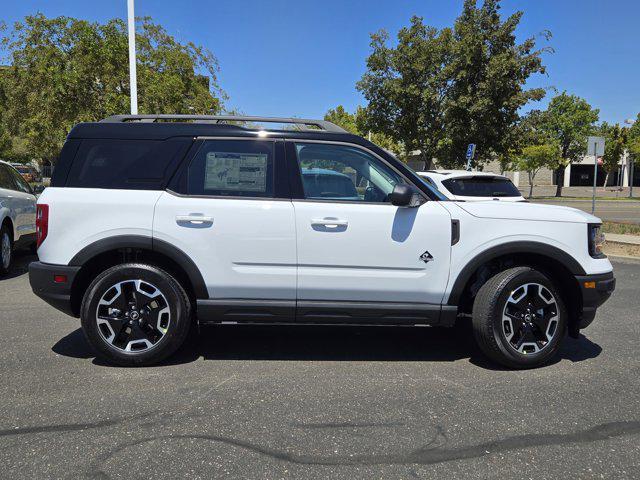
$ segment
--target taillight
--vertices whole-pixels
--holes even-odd
[[[46,204],[37,204],[36,217],[36,231],[37,247],[39,247],[46,238],[48,233],[49,206]]]

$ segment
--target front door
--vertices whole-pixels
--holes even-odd
[[[204,139],[188,166],[184,168],[177,183],[177,192],[169,191],[162,194],[155,208],[154,221],[154,238],[170,243],[187,254],[203,275],[210,301],[207,305],[218,305],[218,309],[209,310],[231,318],[235,315],[255,315],[257,319],[278,320],[260,305],[273,305],[273,312],[285,312],[290,318],[295,308],[296,282],[296,247],[294,210],[290,199],[278,198],[278,183],[275,178],[279,168],[278,141],[249,139],[245,140]]]
[[[339,309],[331,306],[331,302],[351,302],[362,311],[387,305],[399,309],[410,304],[440,305],[445,290],[449,272],[451,229],[451,219],[447,210],[436,201],[425,201],[420,207],[396,207],[389,202],[388,197],[396,184],[408,181],[381,158],[358,146],[343,144],[302,142],[294,144],[305,198],[294,200],[297,235],[298,265],[298,311],[303,317],[308,307],[325,305],[324,314]]]

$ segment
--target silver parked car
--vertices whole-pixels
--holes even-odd
[[[0,274],[7,274],[10,268],[14,249],[27,247],[31,248],[35,246],[36,240],[36,197],[33,191],[17,170],[4,161],[0,161]]]

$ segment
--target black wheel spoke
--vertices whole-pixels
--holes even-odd
[[[135,284],[132,280],[131,282],[126,282],[121,285],[122,293],[126,304],[136,304],[137,302]]]
[[[126,280],[115,285],[106,291],[99,304],[96,316],[99,326],[99,330],[105,341],[115,348],[130,352],[140,352],[151,348],[163,338],[167,331],[171,319],[167,311],[168,303],[161,291],[147,282],[142,282],[139,291],[137,286],[139,281],[135,280]],[[162,323],[162,328],[157,328],[161,312],[163,312]],[[119,295],[114,292],[120,291]]]
[[[530,353],[544,349],[548,344],[547,332],[551,319],[557,316],[557,303],[553,295],[545,286],[535,283],[529,283],[515,289],[503,308],[503,315],[510,320],[512,332],[509,328],[508,322],[503,321],[503,332],[512,348],[521,353]],[[531,345],[536,345],[536,350],[532,349]],[[517,297],[517,301],[513,301],[513,297]],[[556,330],[551,330],[552,336]]]

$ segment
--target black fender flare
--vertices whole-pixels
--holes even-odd
[[[208,293],[204,279],[198,267],[188,255],[177,247],[165,241],[142,235],[117,235],[119,236],[110,237],[99,240],[85,247],[76,254],[69,262],[68,266],[83,266],[87,262],[99,254],[114,250],[125,249],[129,248],[134,249],[144,249],[156,252],[164,255],[172,260],[182,268],[188,277],[193,287],[197,299],[205,299],[209,298]]]
[[[574,275],[584,275],[587,273],[576,259],[564,251],[554,246],[539,242],[527,241],[516,241],[495,246],[483,251],[466,264],[456,278],[448,298],[447,304],[456,306],[460,304],[460,301],[466,285],[473,275],[481,265],[496,258],[507,255],[522,254],[534,254],[546,257],[561,264],[570,272]]]

